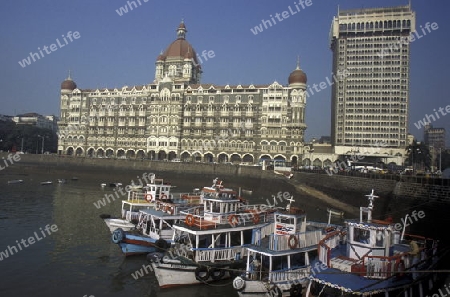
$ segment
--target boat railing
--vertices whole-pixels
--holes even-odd
[[[342,240],[343,237],[345,237],[345,232],[344,232],[337,230],[327,234],[318,244],[318,256],[320,261],[328,267],[331,267],[331,250],[337,246],[339,245]]]
[[[363,262],[363,266],[365,266],[365,276],[369,278],[385,279],[397,274],[401,274],[406,270],[413,270],[426,263],[436,254],[437,243],[435,240],[415,235],[405,234],[405,237],[410,239],[402,241],[405,244],[411,244],[413,240],[417,246],[417,250],[409,250],[402,252],[396,253],[392,256],[382,256],[366,255],[362,258]],[[428,249],[426,241],[431,241]]]
[[[133,191],[129,191],[127,200],[132,203],[148,203],[148,202],[145,198],[145,193],[143,192]]]
[[[221,248],[197,248],[199,249],[193,248],[195,255],[195,262],[207,262],[226,261],[235,260],[243,257],[247,255],[247,249],[243,246],[235,246],[237,247]]]
[[[269,273],[269,281],[274,283],[287,281],[291,281],[298,280],[308,277],[310,274],[310,265],[306,266],[295,268],[279,270],[276,270]]]
[[[292,249],[309,247],[317,245],[323,237],[322,230],[312,230],[314,231],[299,232],[291,235],[287,234],[288,235],[282,234],[284,235],[271,234],[269,238],[269,249],[276,251],[288,250]]]

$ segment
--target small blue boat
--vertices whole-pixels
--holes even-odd
[[[137,234],[133,234],[132,231],[124,231],[120,227],[112,233],[112,241],[120,246],[121,249],[125,256],[137,255],[142,254],[146,254],[158,251],[166,250],[170,247],[170,243],[163,239],[157,239],[142,235]]]

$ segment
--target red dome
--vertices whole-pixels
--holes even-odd
[[[307,82],[307,77],[306,75],[301,69],[297,68],[289,75],[288,82],[289,84],[300,83],[306,84]]]
[[[193,48],[189,42],[184,39],[177,39],[169,45],[167,49],[164,51],[163,55],[166,59],[171,58],[185,59],[186,58],[193,58],[196,64],[198,64],[198,63],[195,50]]]
[[[75,82],[71,79],[68,79],[64,80],[61,84],[61,89],[66,90],[73,90],[77,88],[77,86]]]

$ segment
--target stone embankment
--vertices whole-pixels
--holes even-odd
[[[388,208],[392,199],[403,199],[446,202],[450,202],[450,184],[444,180],[426,179],[417,180],[395,179],[384,179],[373,176],[372,178],[340,175],[336,174],[331,176],[325,174],[305,172],[295,172],[291,180],[281,175],[277,175],[270,171],[264,171],[258,166],[247,166],[223,164],[183,163],[143,160],[101,159],[51,155],[20,155],[20,166],[39,166],[44,170],[72,170],[78,168],[94,170],[144,170],[152,172],[167,172],[189,174],[204,174],[218,176],[238,176],[244,178],[249,177],[259,179],[282,179],[294,186],[299,191],[323,200],[331,206],[354,214],[359,212],[359,206],[367,206],[367,200],[364,196],[374,190],[376,195],[380,196],[379,211],[383,211]],[[1,152],[0,157],[6,159],[7,154]]]

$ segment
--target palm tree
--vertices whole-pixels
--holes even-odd
[[[405,160],[406,163],[413,167],[413,173],[415,170],[416,164],[422,165],[419,167],[429,170],[431,167],[432,156],[428,148],[423,142],[419,142],[419,143],[415,140],[413,140],[413,143],[409,145],[406,149],[407,154],[407,158]]]

